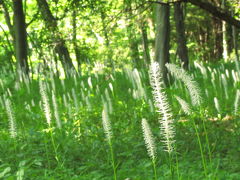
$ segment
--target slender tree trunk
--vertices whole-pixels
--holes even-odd
[[[2,5],[4,13],[4,17],[10,33],[13,39],[14,41],[15,39],[15,37],[13,25],[12,26],[11,20],[8,9],[6,5],[4,0],[0,0],[0,4]]]
[[[238,30],[236,26],[232,26],[232,31],[233,41],[233,45],[236,58],[235,60],[237,68],[238,73],[240,74],[240,68],[239,63],[240,59],[238,51]],[[234,15],[234,11],[232,9],[232,16]]]
[[[176,28],[177,33],[177,37],[178,47],[177,52],[183,64],[183,68],[186,69],[188,69],[189,62],[187,46],[186,45],[185,28],[184,22],[183,7],[182,8],[183,3],[179,2],[175,2],[177,3],[174,3],[174,13]]]
[[[142,42],[143,46],[144,60],[146,65],[150,64],[150,56],[148,44],[148,39],[147,30],[146,21],[143,21],[141,24],[141,28]]]
[[[0,29],[1,29],[3,33],[6,38],[8,46],[8,48],[6,45],[3,46],[7,47],[8,50],[9,48],[9,53],[10,51],[11,55],[14,55],[14,51],[12,47],[12,43],[9,39],[9,36],[2,26],[0,24]]]
[[[134,63],[134,66],[137,67],[141,67],[142,65],[141,61],[140,60],[139,54],[138,43],[136,40],[135,32],[133,32],[133,25],[129,25],[128,30],[128,36],[130,47],[130,52],[131,50],[130,54],[132,59]]]
[[[212,17],[213,29],[214,45],[213,56],[215,60],[218,60],[222,58],[223,50],[223,45],[222,43],[223,41],[222,36],[223,38],[222,29],[222,22],[221,20],[214,17]]]
[[[17,72],[20,73],[19,75],[21,75],[21,73],[23,73],[27,75],[29,72],[29,67],[27,59],[27,37],[25,20],[25,16],[23,12],[23,9],[22,0],[13,0],[14,21],[15,42],[15,50],[17,62]]]
[[[106,26],[105,19],[106,15],[104,11],[101,11],[101,18],[103,31],[105,40],[105,44],[107,48],[108,48],[110,44],[107,29],[106,31]]]
[[[234,25],[232,29],[233,29],[233,40],[234,44],[233,42],[234,45],[235,53],[237,61],[239,62],[239,58],[238,47],[238,32],[236,31],[238,31],[236,27]]]
[[[61,34],[58,29],[57,25],[57,21],[53,16],[48,4],[46,0],[37,0],[38,5],[42,16],[45,22],[47,29],[51,32],[53,37],[50,37],[53,39],[55,46],[55,51],[58,55],[64,69],[65,73],[67,76],[71,74],[71,72],[75,71],[75,69],[71,58],[68,50],[66,46],[65,40],[62,38]]]
[[[137,67],[141,67],[142,65],[139,54],[138,43],[136,37],[133,23],[129,21],[129,23],[127,27],[127,32],[130,48],[130,55],[134,63],[134,66]],[[125,0],[125,5],[126,13],[128,13],[129,14],[128,19],[131,19],[132,15],[132,1],[130,0]]]
[[[5,35],[7,41],[7,45],[3,44],[2,47],[7,50],[7,57],[12,57],[7,59],[9,59],[9,61],[10,67],[13,73],[14,71],[14,65],[13,58],[12,58],[14,55],[14,50],[12,48],[12,44],[9,39],[8,35],[5,31],[3,27],[0,25],[0,28],[4,34],[4,37]]]
[[[239,74],[240,74],[240,68],[239,64],[240,58],[239,60],[238,45],[238,37],[237,28],[234,26],[232,26],[233,43],[234,46],[235,58],[236,67]]]
[[[11,36],[12,37],[10,39],[7,33],[5,32],[3,27],[1,26],[0,26],[5,35],[6,38],[9,46],[9,50],[11,58],[9,60],[12,71],[14,71],[14,66],[15,66],[13,61],[13,57],[15,54],[14,49],[15,51],[15,39],[14,28],[11,22],[9,11],[5,3],[5,1],[1,0],[0,1],[0,5],[2,5],[4,14],[4,18],[9,30]],[[13,43],[12,44],[11,39],[12,38]]]
[[[159,62],[160,66],[160,71],[161,69],[163,79],[166,85],[168,84],[167,74],[167,70],[165,66],[165,64],[169,62],[170,56],[169,58],[170,40],[170,8],[169,4],[157,4],[156,7],[156,17],[157,15],[156,22],[156,33],[155,52],[155,61]]]
[[[227,23],[224,21],[222,21],[222,28],[223,38],[222,36],[223,40],[223,58],[225,62],[227,61],[228,57],[228,51],[227,36]],[[222,9],[225,9],[225,0],[222,0]]]
[[[78,65],[78,73],[81,74],[81,59],[80,50],[77,43],[77,30],[76,15],[77,11],[75,6],[74,5],[72,12],[73,10],[72,14],[72,18],[73,34],[73,40],[72,38],[74,49],[75,55]]]
[[[226,23],[224,20],[222,23],[223,40],[223,57],[226,62],[228,58],[228,51],[227,36],[227,28]]]
[[[110,46],[110,42],[108,33],[106,24],[105,20],[106,16],[106,14],[102,9],[101,14],[101,18],[103,31],[105,40],[105,44],[107,56],[107,63],[108,61],[107,65],[108,63],[114,71],[114,63],[112,58],[112,54],[113,52]]]

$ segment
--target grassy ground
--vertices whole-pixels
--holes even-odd
[[[10,179],[29,179],[49,180],[53,179],[74,180],[113,179],[113,172],[109,147],[103,130],[102,117],[103,101],[109,105],[109,119],[111,123],[113,135],[112,142],[117,175],[117,179],[145,180],[154,178],[151,160],[148,156],[143,137],[141,122],[142,118],[146,118],[149,123],[155,139],[157,150],[157,160],[156,164],[158,179],[167,179],[198,180],[207,179],[236,180],[240,178],[239,111],[234,106],[237,89],[239,89],[239,80],[234,80],[232,72],[234,68],[233,64],[209,66],[202,64],[201,68],[193,66],[190,72],[198,83],[202,93],[203,103],[198,107],[191,106],[191,101],[188,91],[182,82],[176,81],[166,90],[174,118],[175,130],[175,142],[178,161],[172,160],[174,172],[170,172],[168,154],[164,149],[160,132],[159,116],[154,110],[148,75],[146,71],[121,71],[114,74],[106,73],[97,75],[92,74],[63,80],[45,77],[43,81],[47,86],[46,92],[50,103],[51,119],[51,125],[47,124],[43,104],[39,90],[39,81],[36,79],[26,83],[16,84],[11,77],[6,76],[2,79],[0,117],[0,179],[12,180]],[[10,137],[9,119],[5,105],[6,97],[12,101],[12,113],[15,117],[17,135],[15,139]],[[178,95],[188,102],[192,110],[191,116],[184,113],[173,95]],[[54,107],[52,102],[53,90],[56,95],[59,116],[63,127],[58,129],[54,115]],[[219,103],[219,113],[213,98],[216,97]],[[204,158],[201,155],[197,134],[201,144]],[[204,172],[203,160],[207,166]],[[225,75],[227,85],[223,80]]]

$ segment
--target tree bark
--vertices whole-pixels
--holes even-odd
[[[14,65],[13,58],[12,58],[14,55],[14,50],[12,48],[12,44],[9,39],[8,35],[5,31],[3,27],[0,25],[0,29],[3,31],[4,35],[5,36],[7,41],[7,45],[4,44],[1,46],[5,49],[6,53],[5,52],[6,56],[7,58],[8,56],[7,60],[9,60],[10,67],[13,73],[14,71]]]
[[[238,72],[240,73],[239,61],[240,61],[239,57],[238,48],[238,39],[237,41],[238,37],[237,38],[238,35],[237,30],[235,26],[232,26],[233,41],[235,55],[236,57],[235,61],[237,68]]]
[[[188,54],[188,50],[186,44],[185,30],[184,19],[182,4],[183,5],[181,2],[176,2],[174,5],[174,14],[175,22],[176,26],[177,38],[178,47],[177,52],[182,63],[183,68],[187,70],[188,69],[189,61]]]
[[[164,81],[166,85],[168,84],[167,71],[165,64],[169,62],[170,56],[169,58],[170,40],[170,8],[169,4],[157,4],[156,13],[157,18],[156,19],[156,31],[155,52],[155,61],[159,62],[160,68],[162,75]]]
[[[226,62],[228,58],[228,51],[227,36],[227,28],[226,23],[224,20],[222,23],[223,40],[223,57]]]
[[[130,0],[126,0],[124,1],[125,5],[125,9],[128,14],[129,24],[127,26],[127,32],[130,48],[130,55],[134,63],[134,66],[137,67],[141,67],[142,65],[141,61],[140,61],[138,45],[138,42],[137,42],[134,28],[133,23],[131,21],[131,17],[133,16],[132,9],[132,1]]]
[[[223,38],[222,36],[223,40],[223,58],[225,62],[227,61],[228,57],[228,51],[227,36],[227,25],[225,21],[223,21],[222,24],[222,28]],[[225,9],[225,0],[222,0],[222,8]]]
[[[78,73],[81,74],[81,59],[80,50],[77,43],[77,30],[76,19],[76,15],[77,11],[75,5],[74,5],[72,14],[72,18],[73,34],[73,40],[72,38],[74,49],[75,55],[78,65]]]
[[[223,40],[222,27],[222,21],[220,19],[213,17],[212,18],[212,32],[214,40],[214,45],[213,54],[214,60],[216,61],[222,58],[223,52],[223,42],[222,44]]]
[[[147,32],[146,21],[143,21],[141,24],[141,30],[142,40],[143,48],[144,60],[146,65],[150,64],[151,58],[150,60],[150,56],[148,44],[148,37]]]
[[[113,52],[110,46],[110,42],[108,33],[107,28],[106,21],[105,23],[106,14],[103,9],[102,11],[101,9],[101,15],[102,27],[104,35],[105,41],[106,52],[107,56],[106,55],[107,59],[107,65],[108,63],[110,67],[114,70],[114,63],[112,58],[112,54]]]
[[[4,33],[8,43],[10,55],[12,57],[8,60],[10,61],[11,69],[14,70],[13,56],[15,56],[15,39],[14,28],[11,22],[10,16],[8,8],[5,3],[5,1],[1,0],[0,1],[0,5],[2,5],[4,14],[4,18],[8,27],[12,41],[9,39],[8,35],[4,30],[4,28],[2,26],[0,27]],[[13,40],[13,44],[12,42]]]
[[[55,51],[58,55],[64,69],[65,73],[67,76],[76,71],[75,69],[67,47],[66,46],[65,40],[62,37],[57,26],[57,21],[52,14],[52,13],[46,0],[37,0],[37,3],[38,5],[42,16],[47,28],[52,34],[55,47]]]
[[[22,0],[13,0],[14,21],[15,40],[15,50],[17,62],[17,72],[21,74],[18,75],[20,75],[23,73],[27,75],[29,72],[29,67],[27,59],[27,37],[25,20],[25,16],[23,12],[23,9]]]

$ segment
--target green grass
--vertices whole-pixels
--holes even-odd
[[[30,91],[29,95],[26,84],[22,83],[19,89],[15,89],[15,81],[9,77],[3,80],[4,87],[0,89],[0,93],[2,101],[8,87],[13,97],[7,96],[11,99],[16,120],[17,134],[15,139],[10,138],[8,117],[4,106],[0,106],[0,179],[12,180],[17,179],[41,180],[62,179],[76,180],[81,179],[86,180],[99,179],[103,180],[113,179],[113,171],[111,161],[111,154],[102,125],[101,114],[103,106],[101,95],[105,97],[105,89],[108,89],[113,111],[109,116],[113,132],[112,143],[117,176],[118,179],[144,180],[154,178],[152,163],[148,156],[143,137],[141,126],[141,118],[147,118],[154,136],[157,147],[157,156],[156,167],[158,179],[171,179],[171,172],[168,165],[168,154],[164,150],[162,139],[159,129],[158,114],[152,111],[149,102],[152,98],[147,72],[141,71],[141,77],[142,86],[145,90],[146,97],[133,98],[132,91],[137,89],[137,85],[127,78],[126,73],[118,72],[111,78],[110,74],[101,75],[97,78],[91,74],[92,90],[88,85],[88,75],[64,80],[65,90],[59,79],[54,78],[56,89],[56,95],[62,127],[61,129],[57,128],[54,116],[52,116],[51,130],[47,124],[44,113],[38,104],[41,99],[37,80],[33,80],[29,85]],[[235,67],[231,64],[221,66],[216,64],[212,67],[225,75],[225,69],[229,70],[231,76],[227,79],[228,85],[228,100],[224,94],[224,89],[219,79],[220,75],[216,74],[215,85],[217,90],[213,89],[211,74],[207,71],[207,78],[204,79],[199,68],[192,67],[191,72],[195,73],[195,80],[199,83],[203,96],[204,101],[200,107],[192,107],[193,112],[190,116],[184,114],[174,95],[180,96],[189,103],[191,102],[189,95],[181,82],[177,81],[166,90],[173,113],[176,130],[175,143],[178,159],[179,179],[175,170],[174,179],[190,180],[195,179],[230,180],[238,179],[240,175],[239,137],[240,133],[239,123],[240,118],[239,112],[234,116],[234,104],[236,91],[240,86],[238,81],[234,87],[231,71]],[[198,131],[206,164],[207,174],[205,175],[198,141],[193,122],[194,121]],[[220,105],[221,113],[219,114],[214,105],[213,97],[217,97]],[[72,93],[73,87],[76,93],[78,106],[76,107]],[[49,86],[48,95],[51,102],[51,82],[47,79]],[[64,106],[63,94],[68,98],[68,107]],[[109,82],[113,87],[113,93],[109,87]],[[209,148],[206,139],[206,131],[208,136]],[[209,96],[204,95],[207,88]],[[51,110],[53,114],[53,106],[50,102]],[[55,144],[55,150],[52,144],[53,140]],[[211,159],[208,158],[210,149]],[[202,122],[205,121],[205,130]],[[80,84],[84,82],[84,87]]]

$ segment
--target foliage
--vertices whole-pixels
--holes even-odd
[[[127,70],[109,74],[90,74],[86,76],[74,76],[68,79],[59,79],[53,76],[45,77],[46,93],[50,96],[54,86],[62,128],[58,128],[55,120],[52,116],[51,127],[47,126],[44,113],[40,106],[41,99],[38,79],[12,86],[6,80],[1,90],[9,88],[12,95],[6,94],[12,101],[16,119],[17,135],[15,139],[10,138],[7,112],[5,106],[1,106],[0,117],[1,117],[0,146],[1,151],[0,156],[1,165],[0,170],[1,178],[10,179],[108,179],[113,176],[110,157],[110,153],[101,120],[103,107],[102,100],[112,109],[112,113],[108,108],[108,115],[111,120],[112,134],[111,136],[117,174],[118,179],[153,179],[154,175],[145,147],[141,124],[142,118],[146,118],[152,128],[152,133],[155,138],[157,159],[156,164],[159,179],[169,179],[171,175],[163,143],[161,143],[162,135],[159,130],[158,115],[151,110],[152,101],[151,90],[146,71],[139,71],[140,81],[147,97],[135,92],[143,89],[137,88],[139,81],[135,78],[136,70]],[[239,111],[236,112],[234,103],[237,90],[239,86],[239,79],[234,79],[235,71],[233,64],[217,65],[212,66],[199,64],[192,67],[194,77],[199,84],[203,93],[203,103],[198,107],[191,107],[191,115],[186,115],[173,95],[179,96],[190,104],[191,98],[182,82],[177,80],[166,91],[172,107],[176,131],[175,139],[180,179],[204,179],[204,172],[202,167],[201,158],[196,135],[192,122],[195,121],[207,167],[207,177],[211,179],[236,179],[239,175],[238,137],[239,133]],[[227,79],[227,97],[223,85],[222,73]],[[216,110],[214,103],[214,96],[219,100],[220,112]],[[207,131],[211,155],[210,160],[205,136]],[[53,105],[49,97],[50,109],[54,111]],[[53,138],[56,146],[54,151],[51,135]],[[205,121],[205,131],[201,121]],[[0,101],[4,101],[3,93]]]
[[[240,175],[239,143],[240,127],[239,118],[240,80],[237,44],[239,39],[237,30],[227,23],[225,28],[223,22],[195,6],[188,3],[183,4],[184,18],[190,65],[188,73],[177,65],[168,64],[166,69],[160,61],[161,69],[170,71],[175,77],[168,75],[169,86],[165,86],[161,80],[157,62],[151,63],[155,55],[156,21],[156,3],[145,0],[51,0],[22,0],[26,23],[20,27],[27,31],[28,51],[28,60],[20,61],[21,55],[15,45],[19,38],[15,38],[16,26],[11,0],[0,0],[0,125],[0,179],[8,180],[39,179],[43,180],[114,179],[132,179],[136,180],[159,179],[200,179],[238,179]],[[171,37],[170,42],[170,63],[179,62],[180,58],[177,41],[178,33],[174,24],[173,1],[163,1],[170,4]],[[239,19],[239,2],[235,0],[216,0],[209,2],[218,8],[225,8],[235,19]],[[54,16],[48,21],[40,4],[46,2],[45,8]],[[30,70],[27,76],[17,69],[29,63]],[[223,62],[223,49],[228,51],[226,57]],[[149,74],[149,64],[153,65]]]
[[[77,60],[74,43],[76,44],[81,62],[83,64],[94,64],[96,60],[107,64],[112,60],[116,67],[125,64],[131,64],[135,61],[131,57],[132,52],[137,50],[139,58],[144,58],[143,33],[142,35],[143,28],[142,24],[146,23],[147,40],[150,52],[152,56],[154,51],[155,29],[155,4],[135,0],[127,1],[119,1],[113,0],[105,1],[101,0],[95,1],[90,1],[86,0],[80,1],[70,0],[72,1],[60,0],[48,2],[51,11],[57,21],[59,31],[63,39],[65,40],[71,56],[76,67]],[[222,34],[221,23],[202,10],[187,3],[185,10],[186,15],[185,19],[187,39],[187,45],[189,48],[189,57],[194,60],[195,58],[206,61],[213,61],[218,60],[221,56],[222,46],[220,42]],[[56,63],[56,56],[54,52],[57,42],[52,38],[53,34],[58,32],[48,32],[40,15],[39,7],[37,5],[36,1],[28,0],[24,2],[24,9],[27,27],[29,52],[29,61],[33,73],[38,67],[40,62],[49,66]],[[6,23],[6,19],[3,9],[0,15],[1,29],[0,36],[2,40],[0,43],[0,57],[2,57],[0,63],[5,66],[15,68],[12,58],[14,54],[14,40]],[[175,60],[177,51],[176,36],[176,31],[174,25],[173,18],[171,18],[171,55]],[[228,25],[227,32],[228,49],[230,54],[232,50],[232,38],[231,26]],[[236,1],[227,1],[227,6],[235,10],[235,17],[239,14],[238,10],[239,3]],[[11,6],[11,1],[7,0],[5,3],[13,26],[13,14]],[[77,40],[74,40],[73,15],[76,10],[76,36]],[[171,17],[173,17],[173,11],[171,11]],[[221,2],[216,5],[220,7]]]

